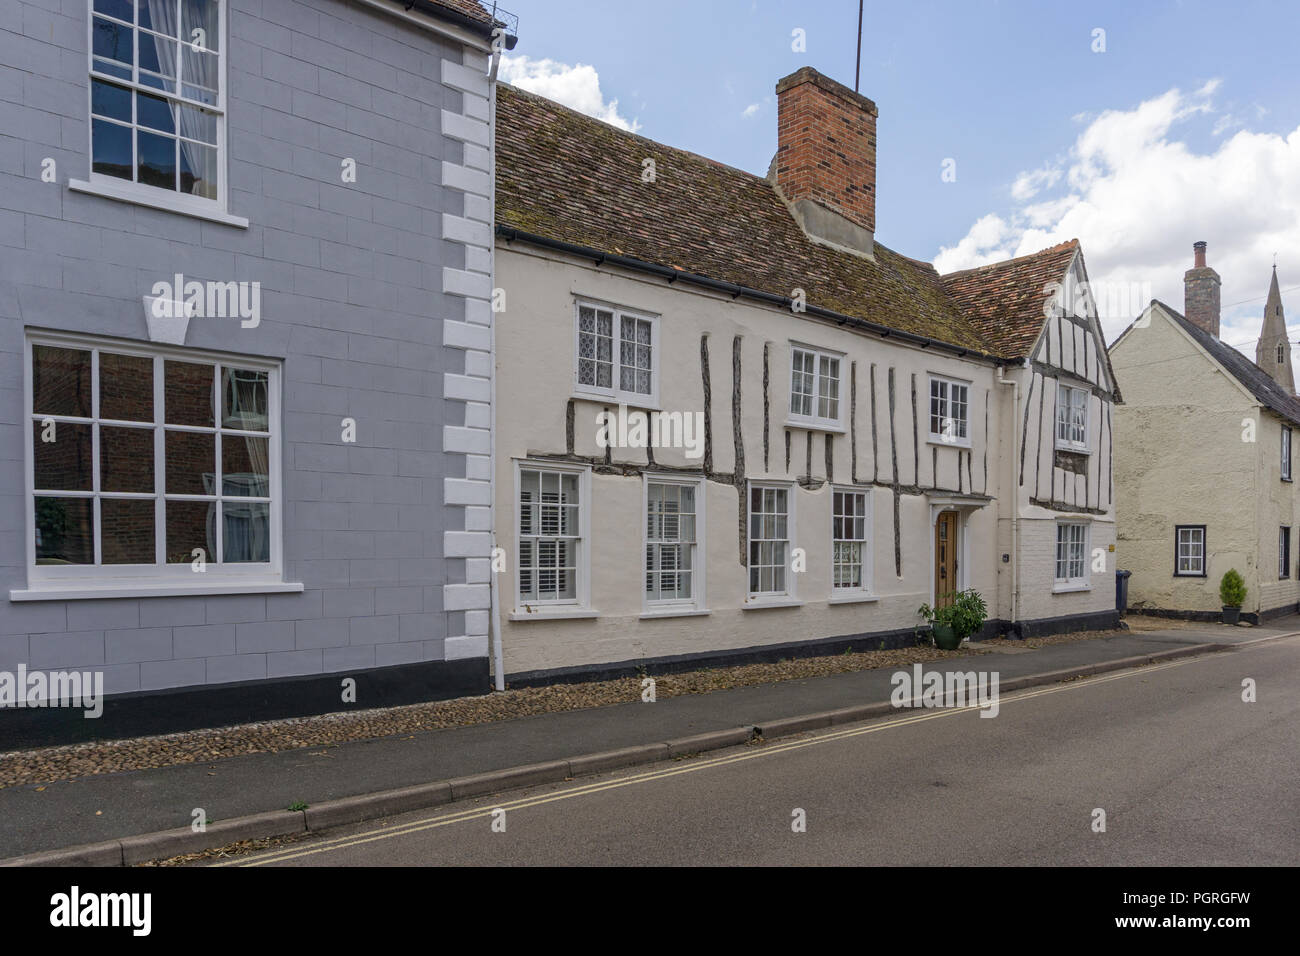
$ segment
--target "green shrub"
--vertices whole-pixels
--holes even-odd
[[[1242,577],[1235,567],[1224,574],[1219,587],[1220,598],[1223,606],[1240,608],[1245,601],[1247,590]]]
[[[929,623],[946,625],[952,627],[958,638],[962,640],[979,631],[987,618],[987,605],[979,592],[972,588],[954,594],[953,604],[935,609],[928,604],[923,604],[917,611]]]

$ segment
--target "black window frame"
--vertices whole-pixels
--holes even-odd
[[[1203,524],[1184,524],[1175,526],[1174,545],[1174,577],[1206,578],[1208,574],[1208,542],[1207,526]],[[1199,573],[1195,572],[1179,572],[1179,538],[1181,530],[1199,530],[1201,534],[1202,553],[1201,558],[1202,569]]]
[[[1279,548],[1278,555],[1280,564],[1278,576],[1279,580],[1289,579],[1291,562],[1291,526],[1279,526]]]

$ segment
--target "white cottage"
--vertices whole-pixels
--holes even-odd
[[[809,68],[778,82],[780,144],[766,179],[627,133],[534,95],[502,86],[498,100],[497,281],[505,300],[496,331],[495,499],[499,556],[495,604],[507,678],[516,683],[591,674],[881,647],[912,641],[921,603],[946,603],[958,589],[976,588],[991,609],[988,632],[1026,634],[1114,625],[1111,421],[1117,394],[1096,318],[1077,241],[992,266],[946,276],[875,241],[876,105]]]

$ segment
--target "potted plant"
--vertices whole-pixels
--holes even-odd
[[[933,608],[927,603],[918,608],[918,613],[930,624],[935,645],[943,650],[956,650],[963,640],[975,633],[983,626],[987,615],[987,606],[979,592],[972,588],[954,594],[952,602],[944,607]]]
[[[1222,620],[1224,624],[1235,625],[1239,622],[1241,608],[1244,602],[1247,592],[1243,579],[1239,572],[1234,568],[1224,574],[1220,582],[1219,590],[1222,606]]]

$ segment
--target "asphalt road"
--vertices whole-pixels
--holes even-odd
[[[977,710],[901,711],[899,716],[551,786],[517,791],[359,826],[228,861],[240,865],[837,865],[924,864],[1057,865],[1295,865],[1300,862],[1300,637],[1002,696],[999,716],[981,719]],[[1256,703],[1242,702],[1244,678],[1256,681]],[[793,832],[795,809],[806,815],[806,832]],[[1105,810],[1105,832],[1093,832],[1096,809]],[[997,666],[985,657],[969,666]]]

